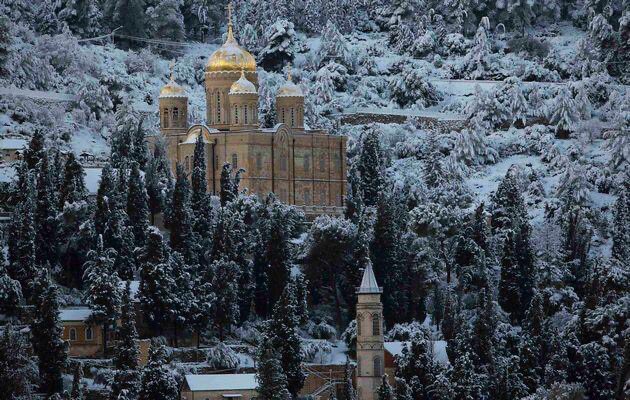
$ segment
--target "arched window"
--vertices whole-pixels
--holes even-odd
[[[232,166],[234,170],[238,169],[238,158],[237,154],[232,154]]]
[[[177,126],[181,126],[179,124],[179,112],[178,108],[174,107],[172,111],[173,115],[172,116],[173,125],[177,127]]]
[[[218,170],[219,168],[219,157],[215,155],[215,170]]]
[[[358,313],[356,323],[357,332],[357,336],[361,336],[362,334],[361,332],[362,330],[361,326],[362,328],[363,315]]]
[[[259,171],[262,170],[262,153],[258,152],[256,155],[256,166]]]
[[[374,376],[379,376],[379,377],[383,375],[381,359],[380,357],[376,356],[373,361],[374,372]]]
[[[282,171],[286,171],[287,169],[287,158],[286,154],[282,154],[280,160],[280,170]]]
[[[294,108],[291,108],[291,127],[295,127],[295,117]]]
[[[381,330],[380,319],[378,315],[374,314],[372,317],[372,328],[373,336],[379,336]]]
[[[164,108],[163,111],[163,126],[164,128],[168,128],[169,126],[169,110],[168,108]]]
[[[248,124],[249,122],[248,109],[249,107],[245,105],[244,107],[243,105],[244,113],[244,124]]]
[[[282,123],[286,123],[285,114],[285,108],[282,108]]]
[[[76,341],[77,339],[76,329],[75,328],[71,328],[69,331],[69,340],[72,341]]]
[[[91,327],[87,327],[85,330],[85,339],[88,340],[93,340],[93,332]]]
[[[325,172],[325,168],[326,162],[324,154],[320,154],[319,164],[319,168],[320,172]]]
[[[310,189],[305,189],[304,192],[304,201],[305,205],[307,205],[311,204],[311,194]]]
[[[234,124],[238,125],[239,123],[238,106],[235,105],[234,108]]]
[[[216,103],[217,113],[216,111],[217,119],[217,123],[221,123],[221,97],[219,92],[217,92]]]

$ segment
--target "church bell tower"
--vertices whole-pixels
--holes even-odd
[[[381,384],[384,373],[384,347],[382,306],[381,299],[382,290],[377,284],[370,261],[368,262],[362,278],[361,284],[357,291],[358,296],[356,309],[357,315],[357,368],[356,383],[359,400],[377,400],[377,391]]]

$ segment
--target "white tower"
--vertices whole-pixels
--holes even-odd
[[[384,372],[384,348],[383,325],[381,296],[382,290],[377,283],[370,263],[368,262],[362,278],[361,286],[357,290],[357,355],[357,374],[356,383],[359,400],[374,400],[378,398],[376,392],[381,385]]]

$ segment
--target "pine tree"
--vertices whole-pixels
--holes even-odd
[[[84,278],[87,284],[87,292],[85,300],[86,304],[90,307],[91,311],[89,322],[102,325],[103,333],[103,354],[107,356],[107,337],[108,327],[114,323],[119,315],[120,303],[120,280],[117,273],[114,270],[114,258],[116,254],[115,250],[111,249],[103,249],[103,243],[102,236],[98,237],[96,248],[88,253],[88,260],[85,265]]]
[[[555,130],[557,138],[568,138],[570,133],[574,128],[575,124],[579,118],[575,102],[568,87],[562,87],[557,96],[553,108],[552,114],[550,118],[550,123],[555,126]]]
[[[480,22],[477,31],[473,40],[473,46],[465,57],[461,69],[462,73],[468,78],[475,79],[483,78],[490,72],[489,57],[491,53],[491,44],[488,37],[489,25],[489,21],[487,17],[483,17]]]
[[[275,22],[267,27],[265,31],[266,46],[260,52],[259,58],[261,66],[267,70],[280,72],[285,65],[293,61],[298,45],[298,40],[293,23],[279,17]]]
[[[104,248],[117,249],[114,260],[114,266],[113,271],[117,272],[119,277],[126,280],[133,279],[135,264],[135,258],[134,251],[135,247],[133,231],[129,224],[128,216],[125,211],[119,208],[115,207],[109,216],[103,237]]]
[[[343,399],[350,400],[356,400],[358,399],[356,391],[353,385],[352,378],[353,372],[348,359],[344,370]]]
[[[520,289],[520,293],[519,300],[521,305],[521,309],[519,315],[524,315],[526,307],[530,303],[536,283],[534,259],[534,253],[530,242],[531,228],[528,221],[523,221],[518,228],[514,240],[515,249],[514,254],[517,263],[518,279],[518,285]]]
[[[100,32],[102,20],[102,14],[98,2],[94,0],[64,0],[63,7],[59,13],[59,18],[68,24],[73,33],[75,33],[82,37],[96,36]]]
[[[35,284],[37,296],[35,303],[38,312],[31,325],[33,351],[37,355],[40,381],[40,391],[49,395],[61,392],[63,388],[62,371],[65,366],[67,357],[64,343],[62,339],[62,328],[59,321],[59,303],[57,287],[51,281],[47,273],[42,271]]]
[[[153,339],[150,348],[148,362],[143,371],[139,396],[139,400],[171,400],[177,398],[178,394],[178,387],[174,377],[165,365],[166,353],[164,346],[155,339]]]
[[[383,375],[382,379],[382,383],[378,389],[377,391],[378,399],[379,400],[395,400],[394,391],[394,390],[388,381],[387,375]]]
[[[515,245],[512,231],[508,231],[506,238],[503,245],[503,254],[501,262],[501,272],[500,276],[498,301],[504,311],[510,314],[513,321],[517,321],[522,308],[521,297],[521,289],[519,285],[519,272],[515,252]]]
[[[304,385],[305,375],[302,369],[301,339],[298,332],[299,322],[299,317],[297,313],[297,301],[295,297],[295,286],[288,284],[275,305],[273,311],[272,318],[269,324],[269,335],[275,347],[279,352],[281,365],[287,380],[287,388],[293,397],[295,398]]]
[[[71,393],[71,400],[83,400],[84,398],[83,377],[83,366],[81,362],[78,362],[75,368],[73,378]]]
[[[84,180],[84,172],[82,167],[74,155],[74,153],[70,153],[67,158],[64,169],[64,177],[60,188],[59,201],[59,208],[62,209],[67,202],[69,204],[85,200],[87,193]]]
[[[578,380],[583,383],[586,393],[587,398],[595,400],[614,399],[615,377],[611,365],[611,360],[606,348],[596,342],[592,342],[582,345],[579,349],[580,357],[578,367]]]
[[[140,37],[145,37],[145,15],[144,8],[145,4],[144,0],[108,0],[108,7],[111,18],[111,27],[122,27],[119,33],[126,35]]]
[[[453,400],[470,400],[483,398],[482,385],[482,381],[481,376],[476,373],[472,362],[470,353],[464,351],[455,361],[451,376],[453,394]]]
[[[630,192],[627,187],[622,187],[620,191],[614,206],[613,213],[612,246],[611,257],[619,261],[625,261],[630,260]]]
[[[288,390],[287,378],[282,367],[279,353],[272,338],[263,333],[257,348],[257,369],[256,371],[258,386],[256,390],[259,396],[266,400],[287,400],[292,397]]]
[[[494,310],[494,306],[491,292],[483,288],[478,298],[477,317],[474,323],[473,330],[473,345],[476,355],[475,360],[477,365],[481,367],[489,368],[494,359],[494,340],[496,324],[496,316]]]
[[[36,202],[35,221],[36,236],[35,245],[35,258],[37,263],[41,265],[48,261],[52,265],[56,264],[58,259],[57,222],[56,224],[57,208],[57,203],[55,200],[56,191],[49,167],[49,160],[46,154],[40,161],[38,165],[38,174],[36,186],[37,196]]]
[[[183,0],[159,0],[155,7],[148,10],[150,24],[149,29],[152,33],[152,37],[156,39],[161,39],[173,41],[181,41],[185,38],[184,23],[184,18],[180,10],[183,4]]]
[[[319,64],[320,66],[332,60],[343,65],[350,66],[350,60],[348,43],[344,37],[339,31],[334,23],[330,20],[328,20],[321,34],[321,44],[318,53]]]
[[[129,220],[130,227],[133,233],[135,247],[142,247],[145,243],[146,239],[145,235],[147,230],[149,213],[148,208],[148,198],[143,179],[140,175],[140,171],[138,163],[134,162],[131,165],[131,172],[129,177],[126,209]]]
[[[213,217],[212,212],[213,212],[211,202],[207,190],[207,183],[206,170],[207,166],[205,158],[205,149],[206,143],[201,134],[197,138],[193,158],[193,168],[191,178],[191,186],[192,190],[191,201],[191,205],[195,211],[193,215],[194,221],[194,230],[196,234],[203,238],[209,237],[211,229],[211,221]]]
[[[121,304],[120,325],[118,328],[118,335],[119,339],[116,345],[113,363],[116,370],[113,381],[111,399],[117,399],[119,394],[126,390],[130,394],[135,393],[139,380],[138,362],[139,350],[136,340],[138,339],[138,334],[136,330],[134,306],[131,300],[131,295],[130,282],[127,281]]]
[[[426,394],[428,388],[431,384],[435,377],[434,373],[435,369],[433,358],[432,343],[427,340],[422,332],[416,332],[411,338],[410,342],[403,347],[402,354],[396,359],[396,377],[409,384],[409,392],[414,399],[424,400],[428,398]]]
[[[503,231],[509,229],[516,231],[518,227],[526,217],[526,210],[522,194],[515,176],[516,172],[516,168],[510,168],[501,182],[500,182],[496,191],[491,197],[491,224],[494,231]]]
[[[195,297],[193,276],[197,266],[187,266],[182,256],[175,251],[169,258],[170,269],[175,292],[171,294],[172,298],[170,308],[174,334],[175,346],[178,347],[178,336],[181,326],[188,327],[193,320],[193,313],[196,309],[195,304],[199,299]]]
[[[219,339],[222,341],[224,337],[225,328],[229,328],[230,324],[234,324],[238,321],[239,315],[238,300],[238,286],[239,270],[238,266],[235,262],[225,259],[219,259],[212,264],[211,267],[213,274],[212,286],[216,299],[213,306],[213,322],[219,333]]]
[[[0,398],[5,399],[29,399],[36,390],[37,372],[37,366],[30,356],[27,344],[21,334],[9,323],[4,325],[0,338],[0,383]]]
[[[362,134],[360,151],[357,162],[357,168],[361,178],[360,185],[363,198],[366,206],[376,206],[378,201],[379,195],[384,186],[383,176],[382,153],[378,133],[374,127],[368,127]]]
[[[630,113],[626,112],[620,117],[616,127],[613,129],[604,133],[604,136],[606,140],[605,148],[611,152],[611,156],[609,164],[613,171],[619,172],[628,170],[630,163]]]
[[[313,89],[314,99],[314,104],[321,106],[325,106],[333,101],[334,97],[335,90],[334,85],[332,74],[330,70],[327,66],[322,66],[317,72],[316,77],[316,81],[315,85]]]
[[[174,223],[170,224],[170,244],[173,250],[178,252],[184,256],[187,263],[194,264],[196,260],[196,251],[194,238],[190,196],[191,196],[190,184],[182,165],[177,164],[177,177],[172,197],[172,214],[171,218]]]
[[[141,121],[135,111],[129,103],[123,103],[119,105],[115,114],[115,126],[110,139],[111,151],[110,162],[114,168],[122,168],[134,158],[134,137],[141,128]],[[127,6],[136,3],[140,3],[144,0],[114,0],[120,4],[129,3]],[[124,12],[135,12],[132,6]],[[136,22],[141,23],[143,15]],[[143,37],[144,33],[135,35]],[[128,33],[122,33],[126,35],[133,35]],[[116,26],[122,26],[119,22]],[[122,30],[126,30],[124,26]]]

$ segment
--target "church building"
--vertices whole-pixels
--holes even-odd
[[[258,120],[258,78],[256,62],[253,56],[239,45],[234,35],[230,16],[226,42],[209,57],[205,70],[206,124],[188,124],[188,97],[184,89],[175,82],[172,75],[170,80],[162,89],[159,96],[160,128],[168,148],[168,156],[173,167],[178,163],[182,165],[187,173],[192,172],[193,154],[197,138],[201,135],[204,143],[207,166],[206,173],[209,191],[214,194],[219,194],[221,169],[225,163],[230,163],[234,170],[243,169],[240,188],[264,198],[269,193],[274,193],[282,202],[300,207],[310,217],[322,214],[338,215],[342,213],[346,191],[346,136],[329,135],[326,131],[306,129],[304,122],[304,94],[300,87],[293,83],[289,72],[285,83],[277,90],[276,97],[277,124],[272,128],[260,128]]]

